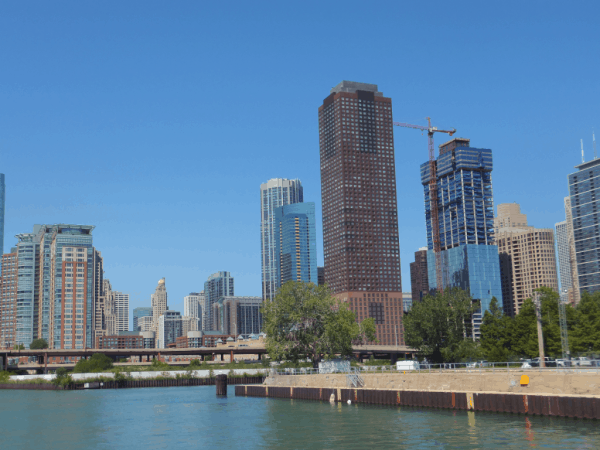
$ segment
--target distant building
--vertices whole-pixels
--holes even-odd
[[[157,348],[167,348],[170,344],[174,344],[177,338],[182,335],[182,318],[179,312],[167,310],[159,318],[158,322],[159,326]]]
[[[540,229],[527,225],[527,215],[520,213],[520,206],[516,203],[509,203],[497,205],[498,214],[494,220],[495,234],[500,259],[504,313],[510,316],[518,314],[525,300],[533,297],[535,289],[544,286],[549,287],[558,293],[558,280],[556,268],[556,259],[553,229]]]
[[[318,266],[317,269],[318,282],[318,286],[324,286],[325,284],[325,274],[324,267]]]
[[[406,312],[410,311],[412,307],[412,292],[403,292],[402,297],[403,307],[403,311]]]
[[[116,291],[113,291],[115,309],[116,329],[117,333],[121,331],[129,331],[129,294]]]
[[[198,317],[183,316],[181,320],[182,320],[182,336],[186,336],[189,331],[198,331],[201,329],[200,320]]]
[[[399,344],[404,345],[402,321],[402,291],[399,247],[397,193],[393,138],[392,99],[383,96],[377,85],[344,80],[333,88],[318,109],[319,123],[320,158],[325,282],[338,300],[347,302],[359,321],[371,316],[375,320],[377,341],[383,345],[395,345],[397,333]]]
[[[481,307],[473,315],[473,338],[480,338],[479,330],[484,311],[488,310],[492,297],[496,297],[501,307],[503,303],[498,248],[495,244],[493,222],[494,216],[492,182],[491,172],[493,168],[492,151],[488,149],[471,147],[469,139],[455,138],[439,146],[439,155],[436,161],[438,228],[440,239],[443,272],[441,276],[443,287],[458,287],[470,294],[474,300],[479,300]],[[428,253],[427,257],[429,289],[437,289],[436,258],[434,253],[432,208],[430,186],[431,172],[430,161],[421,164],[421,182],[424,189]]]
[[[576,306],[579,302],[581,297],[580,290],[579,273],[577,256],[577,252],[575,244],[574,225],[571,204],[571,197],[565,197],[564,202],[565,212],[567,227],[567,233],[569,252],[569,258],[571,277],[571,288],[567,289],[567,298],[569,303]]]
[[[152,308],[150,307],[138,307],[133,310],[133,331],[141,331],[139,324],[139,319],[143,317],[152,317]]]
[[[592,293],[600,290],[600,196],[596,196],[596,192],[600,185],[600,159],[594,159],[574,167],[579,171],[568,175],[571,218],[567,217],[567,221],[572,225],[576,266],[578,281],[579,297],[586,291]],[[578,304],[579,298],[574,300]]]
[[[151,305],[153,313],[153,317],[154,321],[153,326],[153,332],[154,330],[159,336],[160,334],[158,330],[160,325],[158,323],[161,316],[164,312],[168,310],[168,300],[166,288],[165,278],[164,277],[159,281],[155,291],[155,293],[151,295]]]
[[[316,253],[315,206],[313,202],[286,205],[276,208],[274,212],[275,218],[275,263],[277,276],[274,285],[276,290],[289,281],[295,281],[318,284]]]
[[[93,258],[94,275],[92,320],[93,326],[93,341],[95,346],[97,340],[96,337],[106,335],[107,328],[106,327],[105,307],[104,284],[104,278],[103,259],[100,252],[96,249],[94,249]]]
[[[220,330],[224,334],[237,336],[241,335],[245,338],[252,334],[259,334],[262,330],[262,314],[260,311],[263,301],[262,297],[224,297],[213,305],[214,310],[213,315],[215,322],[212,329]]]
[[[303,188],[300,180],[296,179],[293,180],[281,178],[270,179],[267,183],[261,184],[260,189],[261,215],[261,262],[262,284],[262,293],[264,299],[272,300],[275,296],[277,288],[279,284],[276,247],[276,236],[275,213],[276,208],[286,205],[303,202]]]
[[[137,323],[137,327],[139,332],[142,332],[153,331],[154,320],[152,315],[148,316],[142,316],[138,318]]]
[[[4,235],[5,213],[5,198],[6,194],[5,175],[0,172],[0,254],[4,254]]]
[[[143,348],[153,349],[156,348],[155,335],[156,334],[152,331],[140,331],[139,333],[140,335],[143,339]]]
[[[202,316],[202,309],[204,305],[205,300],[204,291],[198,293],[190,293],[188,296],[184,297],[184,316],[190,317],[201,318]]]
[[[421,247],[415,254],[415,261],[410,264],[411,286],[411,295],[412,303],[420,302],[425,296],[429,294],[428,269],[427,262],[427,247]]]
[[[213,319],[212,314],[213,310],[212,305],[217,302],[221,298],[227,296],[234,296],[234,279],[229,272],[223,271],[212,274],[204,284],[205,304],[202,310],[203,315],[202,326],[203,330],[208,331],[212,330]]]
[[[12,248],[10,253],[7,253],[2,256],[2,261],[0,289],[0,348],[11,348],[15,345],[17,317],[17,291],[18,279],[17,248]]]
[[[140,349],[144,348],[144,338],[140,335],[120,335],[114,336],[98,336],[97,339],[95,348],[100,349]]]

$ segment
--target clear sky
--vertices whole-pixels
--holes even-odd
[[[182,310],[183,295],[200,290],[209,274],[225,269],[234,275],[236,295],[260,295],[259,185],[272,177],[301,178],[305,201],[317,202],[318,262],[323,264],[317,108],[333,86],[345,79],[377,84],[382,92],[393,99],[394,120],[423,124],[428,115],[438,127],[454,127],[475,146],[494,150],[494,203],[518,202],[534,227],[550,227],[564,219],[563,198],[567,193],[567,174],[581,161],[579,140],[583,137],[587,160],[592,157],[592,127],[600,134],[600,2],[522,2],[285,2],[113,1],[93,2],[3,1],[0,7],[0,172],[7,174],[5,251],[15,244],[14,234],[30,231],[34,223],[95,224],[94,243],[104,256],[105,272],[114,289],[132,293],[131,307],[148,306],[158,280],[165,276],[171,309]],[[410,290],[409,265],[417,249],[425,244],[423,195],[418,166],[427,159],[427,138],[414,129],[395,129],[395,142],[403,290]]]

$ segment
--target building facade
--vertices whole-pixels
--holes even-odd
[[[106,335],[105,299],[103,288],[104,286],[104,280],[103,259],[100,252],[94,248],[93,260],[94,270],[93,304],[93,315],[92,319],[93,325],[93,342],[96,343],[99,336]]]
[[[534,296],[534,290],[543,286],[549,287],[558,293],[558,278],[556,268],[556,259],[553,229],[540,229],[527,225],[527,216],[521,213],[519,204],[514,203],[500,204],[496,207],[498,212],[494,222],[495,228],[495,236],[498,247],[501,269],[502,291],[504,313],[513,317],[518,314],[525,300]]]
[[[17,249],[13,248],[10,253],[4,254],[2,258],[0,293],[0,348],[11,348],[15,345],[16,341],[17,307],[17,294],[18,276]]]
[[[261,266],[263,298],[270,300],[274,298],[279,283],[277,262],[276,239],[275,210],[282,206],[303,202],[303,188],[300,180],[296,179],[292,180],[281,178],[276,178],[262,184],[260,188],[261,210]]]
[[[359,321],[372,316],[376,323],[378,341],[384,345],[403,344],[402,309],[402,291],[400,265],[392,112],[392,100],[378,91],[377,85],[344,81],[334,87],[319,109],[320,159],[323,217],[325,282],[339,300],[348,302]]]
[[[137,323],[137,327],[139,332],[146,332],[153,331],[154,323],[154,319],[152,315],[148,315],[150,316],[144,316],[138,317]]]
[[[150,307],[138,307],[133,310],[133,331],[142,331],[140,328],[139,323],[139,319],[143,317],[152,317],[152,308]]]
[[[180,312],[167,310],[159,317],[158,324],[159,322],[157,348],[167,348],[170,344],[174,344],[178,337],[182,336],[182,318]]]
[[[315,211],[314,202],[285,205],[275,209],[275,262],[277,275],[275,285],[276,290],[288,281],[294,281],[318,284],[316,248]]]
[[[184,297],[184,316],[190,317],[201,318],[202,316],[202,308],[204,304],[205,300],[204,291],[198,293],[190,293],[188,296]]]
[[[164,312],[168,310],[167,295],[165,280],[164,276],[158,283],[154,294],[151,295],[151,305],[153,313],[153,320],[154,322],[153,329],[159,336],[159,321],[161,316]],[[157,340],[161,338],[159,337]]]
[[[567,221],[572,224],[578,284],[579,295],[586,291],[590,293],[600,290],[600,213],[599,209],[600,179],[600,159],[595,159],[586,163],[581,164],[575,167],[579,171],[568,175],[571,221],[567,216]]]
[[[324,267],[320,266],[318,266],[317,269],[318,285],[320,286],[324,286],[325,284],[325,274]]]
[[[572,215],[571,201],[570,197],[565,197],[564,201],[566,222],[567,224],[567,232],[569,251],[569,257],[571,277],[571,288],[567,290],[567,296],[568,302],[576,306],[580,300],[580,293],[577,260],[573,222]]]
[[[187,316],[183,316],[182,319],[182,336],[187,336],[188,331],[200,331],[201,327],[200,323],[200,319],[196,317]]]
[[[415,261],[410,264],[411,286],[411,296],[412,304],[421,301],[425,296],[429,294],[428,269],[427,262],[427,247],[421,247],[415,254]]]
[[[403,308],[403,312],[405,312],[405,313],[410,311],[412,307],[412,292],[404,292],[402,295]]]
[[[102,349],[144,349],[144,338],[140,335],[114,335],[112,336],[98,336],[97,339],[95,348]]]
[[[235,297],[224,297],[213,305],[215,322],[213,328],[223,332],[223,334],[247,337],[252,334],[259,334],[262,330],[262,314],[260,311],[263,301],[262,297],[239,296]]]
[[[4,254],[4,240],[5,208],[6,194],[5,175],[0,172],[0,250],[0,254]]]
[[[555,224],[556,249],[559,265],[560,295],[561,299],[564,303],[568,302],[568,291],[572,286],[570,264],[569,253],[569,237],[567,231],[567,222],[566,221],[559,222]]]
[[[115,324],[117,333],[123,331],[129,331],[129,295],[130,294],[116,291],[113,291],[114,302],[115,308]]]
[[[503,304],[498,250],[494,238],[494,227],[492,177],[493,162],[491,150],[471,147],[469,139],[455,138],[439,146],[439,155],[436,161],[437,197],[438,219],[443,272],[442,277],[443,287],[458,287],[469,293],[473,299],[480,302],[481,308],[476,311],[473,320],[475,338],[479,338],[479,328],[484,310],[488,309],[492,297],[496,297],[500,305]],[[431,196],[429,183],[431,175],[429,161],[421,164],[421,182],[424,188],[426,224],[428,247],[427,263],[429,289],[437,289],[436,262],[433,250],[433,237]]]
[[[223,271],[212,274],[204,284],[205,302],[204,307],[202,310],[202,324],[203,330],[208,331],[214,330],[213,326],[214,320],[212,315],[213,311],[213,304],[217,302],[220,298],[227,296],[234,296],[234,279],[229,272]]]

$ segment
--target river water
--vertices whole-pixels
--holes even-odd
[[[384,407],[365,405],[332,404],[313,401],[235,397],[230,385],[228,398],[216,398],[214,386],[76,391],[18,391],[0,390],[0,449],[128,449],[203,448],[236,449],[275,449],[468,448],[557,448],[600,449],[600,427],[597,422],[581,420],[403,407]]]

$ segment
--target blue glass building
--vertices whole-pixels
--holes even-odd
[[[591,293],[600,290],[600,175],[600,159],[595,159],[574,167],[579,170],[568,177],[576,260],[580,294],[586,291]]]
[[[234,279],[229,272],[223,271],[210,275],[208,279],[204,284],[205,302],[202,309],[202,322],[203,330],[207,331],[214,330],[218,330],[218,328],[213,328],[215,320],[213,317],[213,305],[223,297],[235,295],[234,290]]]
[[[141,331],[139,326],[138,323],[139,318],[147,316],[152,316],[152,308],[150,307],[138,307],[134,309],[133,310],[133,330],[134,332],[139,331]]]
[[[286,205],[276,208],[274,212],[275,216],[275,234],[277,282],[277,288],[289,281],[311,282],[318,285],[318,277],[316,251],[315,210],[315,204],[311,202]]]
[[[456,138],[440,146],[440,152],[436,162],[438,193],[438,217],[442,258],[444,270],[442,277],[443,287],[458,287],[470,293],[473,299],[480,300],[482,309],[474,316],[475,333],[477,337],[482,312],[489,308],[490,299],[495,295],[502,309],[502,293],[498,249],[494,242],[494,223],[492,181],[491,172],[493,168],[492,150],[470,147],[470,139]],[[430,176],[429,161],[421,165],[421,180],[424,187],[428,250],[427,264],[430,289],[437,289],[437,283],[435,257],[433,250],[433,235],[429,186]]]

